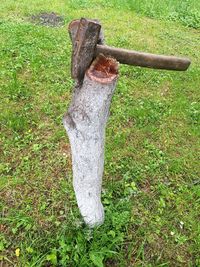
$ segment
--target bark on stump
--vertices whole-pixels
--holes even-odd
[[[91,227],[102,224],[104,220],[104,210],[101,201],[101,190],[104,165],[104,155],[105,129],[109,114],[110,103],[116,86],[118,75],[118,63],[115,59],[101,55],[100,54],[93,62],[86,72],[82,84],[74,87],[74,94],[68,111],[63,119],[64,126],[68,134],[71,146],[72,156],[73,180],[73,184],[79,209],[84,219],[85,223]]]

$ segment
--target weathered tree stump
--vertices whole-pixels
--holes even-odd
[[[63,120],[65,128],[68,134],[71,146],[72,154],[73,178],[73,184],[77,200],[78,206],[85,222],[90,226],[94,226],[103,223],[104,219],[104,210],[101,201],[101,188],[104,165],[104,155],[105,129],[109,114],[110,103],[115,89],[118,75],[118,65],[117,61],[111,58],[102,56],[98,56],[86,72],[82,85],[76,87],[72,101],[67,114],[65,115]]]

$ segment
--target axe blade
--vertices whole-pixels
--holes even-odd
[[[73,46],[72,61],[72,70],[71,68],[72,78],[80,82],[83,80],[86,69],[87,70],[91,63],[94,57],[97,43],[99,39],[100,29],[101,31],[101,26],[97,21],[84,19],[85,18],[81,18],[76,32],[72,29],[78,26],[77,25],[78,21],[74,22],[69,25],[69,29],[70,35],[72,40],[74,40]]]

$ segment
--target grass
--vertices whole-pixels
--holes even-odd
[[[183,1],[177,0],[142,0],[144,1],[137,0],[121,1],[123,0],[110,1],[108,2],[103,0],[100,2],[107,6],[122,9],[128,9],[151,18],[162,19],[170,21],[178,21],[186,26],[192,27],[196,29],[200,27],[200,5],[199,1],[193,0],[187,0]]]
[[[199,2],[194,0],[186,1],[162,1],[146,1],[103,1],[20,1],[9,0],[0,2],[0,30],[1,54],[0,58],[1,134],[1,161],[0,165],[1,177],[1,241],[0,245],[2,266],[168,266],[199,266],[200,235],[199,222],[200,199],[198,149],[199,141],[199,109],[200,59]],[[107,128],[105,167],[102,198],[106,211],[106,221],[101,227],[91,230],[84,225],[78,211],[72,186],[71,156],[69,142],[61,122],[71,97],[73,82],[70,77],[70,67],[71,45],[65,27],[55,28],[38,26],[30,23],[29,16],[45,11],[49,13],[53,11],[63,16],[66,24],[73,19],[83,16],[100,19],[104,27],[107,44],[162,54],[185,55],[193,61],[187,73],[153,70],[120,65],[120,78],[112,103],[110,119]],[[187,23],[190,16],[192,23]],[[170,15],[175,11],[174,18]]]

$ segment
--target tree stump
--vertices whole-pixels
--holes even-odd
[[[104,155],[105,129],[109,114],[110,103],[116,86],[118,75],[118,63],[115,59],[101,55],[99,55],[93,62],[86,72],[82,83],[76,86],[75,85],[73,98],[68,111],[63,119],[64,126],[68,134],[71,146],[72,156],[73,180],[73,184],[79,209],[84,219],[85,223],[91,227],[102,224],[104,220],[104,210],[101,201],[101,194],[102,178],[104,166]]]

